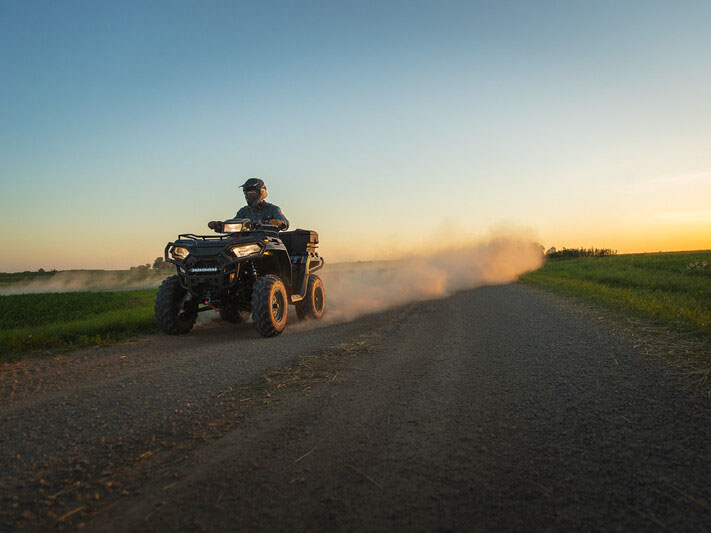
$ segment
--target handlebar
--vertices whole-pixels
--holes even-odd
[[[278,232],[282,229],[280,226],[269,224],[268,223],[252,222],[250,221],[244,230],[251,231],[265,231]],[[226,223],[232,221],[210,221],[208,224],[208,228],[213,230],[217,233],[224,233],[224,227]]]

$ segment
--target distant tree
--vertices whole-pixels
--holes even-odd
[[[175,267],[172,263],[165,261],[162,257],[156,259],[156,262],[154,262],[154,269],[167,270],[171,270]]]
[[[616,255],[617,251],[615,250],[604,248],[599,249],[594,247],[588,248],[565,248],[557,251],[553,248],[546,253],[547,257],[553,259],[566,259],[584,257],[606,257]]]
[[[152,269],[157,270],[163,270],[172,268],[172,264],[167,262],[162,258],[164,257],[159,257],[154,261]]]
[[[45,273],[45,270],[42,268],[40,268],[36,271],[39,273]]]

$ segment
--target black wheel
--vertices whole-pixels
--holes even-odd
[[[278,335],[282,332],[287,323],[288,305],[287,293],[283,283],[278,277],[271,275],[267,275],[258,279],[253,288],[252,301],[252,316],[255,328],[263,337],[270,337]]]
[[[300,302],[295,305],[295,308],[298,320],[302,321],[306,319],[306,313],[304,310],[303,304],[302,306]]]
[[[181,286],[177,274],[164,280],[157,292],[155,304],[155,314],[158,325],[163,332],[170,335],[184,334],[191,330],[197,318],[197,302],[191,300],[188,291]]]
[[[326,300],[325,296],[325,292],[322,280],[315,274],[310,273],[306,293],[304,299],[296,304],[297,312],[299,319],[309,318],[318,319],[322,317],[325,311]]]
[[[224,320],[231,323],[236,324],[241,323],[243,320],[241,315],[239,311],[236,307],[225,307],[220,310],[220,317]]]

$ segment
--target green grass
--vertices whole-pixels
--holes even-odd
[[[561,293],[577,296],[620,310],[626,311],[681,331],[694,333],[706,338],[711,338],[711,252],[680,252],[676,253],[641,254],[549,260],[538,270],[522,275],[522,281]]]
[[[0,296],[0,360],[14,360],[29,352],[54,349],[68,349],[82,346],[106,344],[120,339],[157,331],[153,308],[156,289],[119,292],[82,292],[6,295]]]

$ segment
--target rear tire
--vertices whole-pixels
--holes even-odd
[[[282,281],[277,277],[273,275],[267,275],[258,279],[253,288],[252,301],[252,316],[255,328],[263,337],[272,337],[280,334],[286,326],[288,310],[288,302],[286,289]]]
[[[237,308],[233,307],[225,307],[220,310],[220,317],[224,320],[233,324],[238,324],[243,322],[242,316]]]
[[[297,316],[301,319],[307,318],[316,319],[320,319],[325,312],[326,299],[325,295],[325,291],[322,280],[316,274],[310,274],[304,299],[296,304],[297,310]]]
[[[298,320],[301,321],[306,319],[306,314],[303,307],[300,302],[295,304],[295,308]]]
[[[159,328],[165,333],[171,335],[184,334],[191,330],[197,318],[197,303],[190,300],[190,296],[186,289],[181,286],[177,274],[164,280],[157,292],[155,304],[155,315]]]

